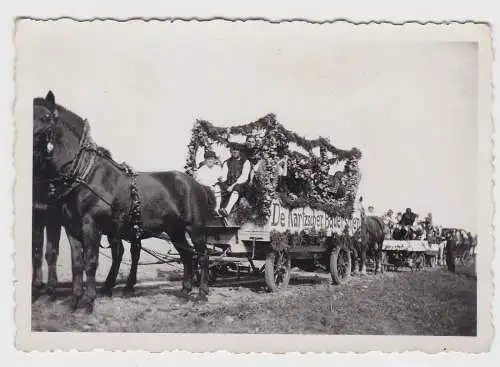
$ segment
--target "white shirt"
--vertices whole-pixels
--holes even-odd
[[[197,171],[196,176],[197,181],[203,185],[209,186],[213,186],[214,185],[218,182],[218,178],[222,176],[222,171],[220,166],[219,165],[215,165],[210,168],[206,165],[204,165]]]

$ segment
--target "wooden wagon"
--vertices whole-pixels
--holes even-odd
[[[342,240],[345,233],[354,233],[361,221],[352,214],[360,176],[358,162],[362,153],[355,148],[348,150],[336,149],[326,138],[308,140],[286,129],[270,114],[252,123],[237,126],[217,127],[205,121],[197,121],[193,127],[191,140],[188,146],[188,156],[185,168],[187,173],[195,174],[204,152],[208,149],[222,155],[224,149],[231,140],[239,136],[240,140],[251,135],[256,141],[259,159],[258,170],[252,171],[251,192],[248,197],[242,197],[229,217],[214,217],[206,227],[206,236],[210,257],[210,280],[214,283],[216,279],[229,273],[235,274],[238,279],[242,274],[253,275],[264,275],[267,286],[273,292],[286,287],[290,279],[292,265],[308,270],[318,264],[330,272],[333,282],[338,285],[350,275],[351,259],[347,241]],[[337,172],[330,174],[335,165]]]
[[[385,240],[383,244],[383,266],[387,268],[392,268],[396,270],[401,267],[408,267],[413,270],[418,270],[423,268],[426,266],[436,266],[439,252],[439,244],[432,244],[424,240]]]
[[[212,283],[220,276],[224,276],[230,272],[236,273],[237,278],[244,274],[253,275],[264,274],[266,284],[270,291],[277,291],[286,287],[290,279],[292,265],[310,271],[315,264],[319,264],[329,271],[334,284],[339,284],[345,281],[350,274],[351,264],[350,250],[339,234],[346,226],[351,226],[354,231],[359,225],[359,219],[350,220],[328,217],[324,212],[308,208],[289,210],[278,202],[274,202],[272,215],[265,224],[259,225],[249,222],[241,225],[237,225],[223,218],[215,218],[207,225],[207,241],[210,251],[210,276]],[[293,245],[290,240],[291,236],[307,233],[312,236],[321,232],[325,234],[323,241],[298,245]]]

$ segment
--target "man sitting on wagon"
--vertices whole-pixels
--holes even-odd
[[[222,174],[219,179],[219,183],[222,193],[230,195],[229,200],[225,208],[220,208],[219,213],[223,216],[228,216],[242,193],[244,193],[247,188],[251,166],[249,161],[245,156],[241,154],[242,147],[236,143],[230,143],[229,147],[232,156],[224,162],[222,168]]]
[[[412,237],[412,228],[414,224],[416,218],[416,214],[412,212],[411,208],[407,208],[405,212],[403,214],[399,223],[403,228],[404,230],[404,234],[403,234],[405,239],[411,239]]]

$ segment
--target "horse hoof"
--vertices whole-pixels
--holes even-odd
[[[38,283],[38,282],[33,284],[32,289],[40,291],[44,289],[45,285],[42,281],[42,283]]]
[[[79,298],[75,297],[73,297],[70,302],[69,307],[71,312],[75,312],[77,310],[79,303]]]
[[[56,290],[54,288],[51,288],[47,289],[47,295],[49,296],[49,300],[52,302],[54,302],[56,299]]]
[[[41,294],[41,292],[37,290],[32,290],[32,303],[34,303],[40,298]]]
[[[111,297],[112,295],[112,288],[108,287],[102,287],[99,291],[100,294],[104,296]]]
[[[208,297],[207,294],[203,293],[199,293],[196,298],[196,302],[199,303],[205,303],[208,301]]]
[[[123,290],[123,296],[125,297],[129,297],[133,296],[135,292],[134,288],[130,286],[126,286]]]

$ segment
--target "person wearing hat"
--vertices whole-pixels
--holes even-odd
[[[412,212],[411,208],[407,208],[405,212],[401,217],[401,219],[399,223],[403,227],[405,231],[404,235],[406,239],[411,239],[412,235],[412,228],[414,224],[416,218],[416,214]]]
[[[241,154],[242,147],[236,143],[230,143],[229,148],[232,156],[224,162],[222,166],[222,174],[219,180],[219,184],[222,191],[230,194],[229,200],[225,208],[221,208],[219,212],[223,216],[228,216],[237,201],[246,188],[246,183],[248,182],[251,168],[251,164],[247,158]]]
[[[391,239],[392,237],[393,231],[395,227],[396,223],[394,218],[393,217],[393,210],[389,209],[382,218],[385,225],[385,229],[386,239]]]
[[[222,175],[222,170],[220,165],[216,164],[217,160],[216,153],[210,150],[206,150],[204,156],[204,163],[198,170],[195,175],[195,179],[201,184],[209,187],[213,193],[215,197],[215,206],[214,211],[218,214],[221,202],[221,190],[219,182],[219,179]]]
[[[252,134],[247,135],[245,144],[243,149],[245,150],[241,153],[245,155],[246,159],[250,162],[250,173],[248,182],[251,183],[255,174],[259,167],[261,161],[260,152],[257,148],[256,142],[256,138]]]

